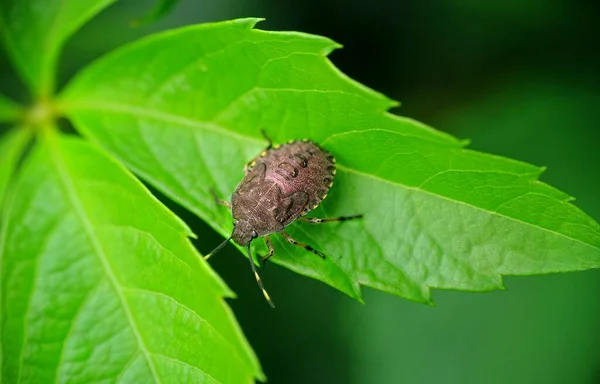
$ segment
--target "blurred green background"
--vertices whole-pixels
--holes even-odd
[[[459,137],[472,139],[472,148],[549,167],[542,179],[578,198],[575,204],[600,221],[600,149],[600,52],[598,48],[600,5],[598,1],[548,0],[348,1],[320,0],[289,1],[273,0],[183,0],[169,16],[151,25],[132,29],[130,23],[149,11],[153,3],[140,0],[127,0],[117,3],[87,25],[68,43],[60,67],[60,81],[63,85],[78,68],[118,46],[149,33],[187,24],[252,16],[268,18],[258,28],[301,31],[329,36],[346,47],[331,54],[331,60],[349,76],[404,103],[397,113],[414,118]],[[507,290],[490,293],[434,292],[435,307],[429,307],[364,288],[365,306],[323,285],[271,264],[262,275],[279,307],[272,311],[261,296],[246,263],[230,246],[210,262],[240,297],[230,302],[246,334],[258,354],[271,383],[600,383],[600,271],[530,277],[505,277]],[[195,245],[205,254],[222,240],[209,227],[171,202],[165,201],[192,226],[199,238]],[[28,97],[3,53],[0,60],[2,90],[25,103]]]

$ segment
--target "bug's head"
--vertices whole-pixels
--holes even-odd
[[[232,239],[240,245],[245,246],[250,264],[258,285],[266,299],[271,307],[275,308],[273,302],[265,289],[258,273],[251,254],[250,246],[250,242],[254,239],[258,237],[257,233],[247,221],[243,220],[238,220],[234,222],[234,228],[231,236],[228,238],[215,249],[204,257],[205,261],[221,249]]]
[[[234,223],[234,226],[232,236],[233,240],[238,244],[243,246],[247,244],[258,236],[256,232],[252,226],[248,222],[244,220],[239,220]]]
[[[244,246],[249,246],[249,243],[254,239],[258,237],[258,235],[256,232],[248,222],[244,220],[236,220],[234,223],[234,227],[231,236],[224,241],[212,251],[203,258],[207,260],[213,255],[219,251],[232,239],[238,244]]]

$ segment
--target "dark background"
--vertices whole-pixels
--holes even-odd
[[[493,0],[335,1],[227,0],[181,1],[172,13],[157,23],[133,29],[129,24],[150,10],[151,1],[127,0],[114,5],[82,29],[67,45],[60,67],[62,84],[81,66],[124,43],[153,32],[188,24],[252,16],[266,17],[258,29],[295,30],[328,36],[346,47],[331,54],[330,59],[349,76],[403,103],[395,112],[416,119],[461,138],[472,139],[472,148],[549,167],[542,179],[578,198],[576,204],[598,221],[600,217],[599,149],[600,91],[600,1],[547,0]],[[488,293],[434,291],[435,307],[429,307],[364,288],[365,306],[324,285],[271,264],[262,276],[279,307],[272,311],[261,296],[246,263],[231,246],[210,261],[239,297],[230,303],[272,383],[600,383],[600,271],[505,279],[507,291]],[[192,227],[199,237],[196,245],[204,254],[223,240],[198,219],[168,202]],[[2,90],[24,102],[28,98],[3,54],[0,58]]]

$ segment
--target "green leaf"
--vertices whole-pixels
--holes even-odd
[[[337,45],[327,38],[291,32],[270,32],[253,29],[256,18],[184,28],[153,36],[116,51],[82,71],[63,96],[63,107],[80,132],[108,149],[145,180],[213,225],[223,236],[231,233],[231,213],[215,205],[209,190],[213,186],[222,197],[229,196],[243,176],[243,166],[265,146],[259,130],[263,127],[276,143],[308,136],[335,154],[339,169],[331,193],[313,216],[322,217],[363,213],[364,220],[315,226],[293,223],[289,233],[330,255],[325,261],[278,239],[274,261],[295,271],[320,280],[360,300],[360,284],[376,288],[413,300],[430,302],[430,287],[478,291],[503,288],[500,274],[521,275],[580,270],[600,266],[600,226],[571,203],[569,196],[537,180],[543,169],[525,163],[464,149],[462,142],[414,121],[385,112],[396,103],[342,75],[325,57]]]
[[[77,138],[60,137],[53,132],[48,132],[25,163],[2,214],[1,252],[0,327],[2,339],[2,376],[5,382],[61,382],[84,383],[105,381],[116,382],[186,382],[231,383],[250,382],[253,377],[263,378],[258,363],[222,297],[231,295],[230,291],[199,256],[189,242],[190,230],[147,191],[129,172],[98,148]]]
[[[14,65],[36,96],[49,96],[54,90],[54,80],[58,58],[63,45],[70,36],[87,21],[117,0],[10,0],[5,0],[0,7],[0,26],[3,40]]]
[[[23,152],[30,137],[30,131],[22,128],[18,129],[15,129],[5,134],[0,140],[0,203],[3,201],[10,181],[19,160]]]
[[[0,95],[0,122],[12,122],[16,121],[21,114],[22,113],[21,108],[17,103],[12,100],[1,94]]]

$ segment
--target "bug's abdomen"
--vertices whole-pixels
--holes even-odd
[[[302,191],[308,193],[308,202],[305,208],[305,213],[317,207],[326,196],[328,191],[332,184],[335,173],[335,160],[329,153],[310,141],[297,141],[268,150],[264,156],[256,161],[266,164],[265,179],[276,183],[281,189],[283,197]]]

